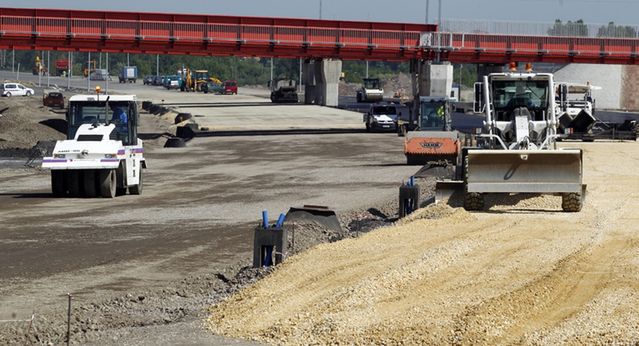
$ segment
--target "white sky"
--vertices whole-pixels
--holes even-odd
[[[444,19],[512,20],[517,21],[552,22],[556,19],[571,20],[582,18],[588,23],[607,23],[612,20],[619,24],[639,24],[639,0],[443,0],[442,10]],[[318,18],[320,0],[183,0],[177,1],[155,0],[70,0],[40,1],[32,0],[10,1],[0,0],[0,7],[22,7],[111,10],[209,14]],[[360,20],[424,23],[426,0],[323,0],[323,17],[327,19]],[[430,0],[430,13],[431,23],[436,21],[438,0]]]

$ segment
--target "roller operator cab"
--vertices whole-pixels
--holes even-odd
[[[57,141],[51,157],[44,157],[42,167],[51,170],[52,193],[56,196],[89,197],[101,197],[112,198],[127,192],[136,195],[142,194],[143,170],[146,166],[143,143],[137,136],[138,118],[138,110],[136,97],[132,95],[74,95],[69,100],[67,116],[68,127],[67,140]]]

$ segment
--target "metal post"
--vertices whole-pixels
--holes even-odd
[[[88,52],[87,63],[87,92],[90,92],[90,86],[91,68],[91,54],[92,53]]]
[[[270,81],[271,87],[273,83],[274,67],[273,59],[271,56],[270,65]]]
[[[438,11],[438,26],[441,27],[437,30],[441,30],[442,20],[442,0],[439,0]]]
[[[430,0],[426,0],[426,6],[425,19],[425,23],[428,24],[429,22],[429,6]]]
[[[102,67],[102,52],[99,52],[99,68],[101,71]]]
[[[130,66],[130,60],[129,53],[127,53],[127,66]]]
[[[156,57],[156,75],[159,75],[159,69],[160,71],[159,62],[159,54],[157,54]]]
[[[71,306],[72,296],[69,292],[68,294],[68,305],[67,324],[67,335],[66,342],[67,346],[70,345],[70,333],[71,313]]]
[[[12,73],[15,72],[15,47],[12,51]]]
[[[47,87],[50,87],[50,51],[47,51]]]
[[[301,93],[302,91],[302,87],[303,69],[303,62],[301,57],[299,60],[299,74],[298,93],[302,94]]]
[[[366,70],[365,72],[366,78],[369,78],[369,61],[366,61]]]
[[[71,70],[72,62],[71,57],[72,59],[71,52],[68,52],[68,57],[67,62],[68,60],[67,77],[67,90],[70,90],[71,86]]]
[[[106,62],[106,66],[107,74],[105,84],[105,93],[107,93],[108,95],[109,89],[109,81],[110,77],[109,66],[109,54],[107,51],[105,54]]]
[[[322,0],[320,0],[319,3],[319,18],[321,21],[322,17]]]
[[[18,62],[17,67],[16,76],[16,80],[19,81],[20,66],[20,62]]]

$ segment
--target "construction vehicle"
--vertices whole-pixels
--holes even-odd
[[[357,92],[356,98],[358,103],[363,102],[377,102],[383,100],[384,92],[379,78],[364,78],[362,87]]]
[[[581,210],[587,187],[582,182],[583,174],[583,154],[581,149],[557,149],[556,140],[561,136],[558,132],[559,123],[556,112],[554,79],[552,73],[532,73],[532,66],[528,64],[525,72],[518,72],[514,63],[508,73],[494,73],[483,77],[483,83],[477,83],[475,87],[475,111],[481,111],[485,116],[485,125],[477,140],[478,146],[463,148],[458,160],[458,168],[456,174],[456,181],[437,181],[437,200],[449,194],[455,190],[464,192],[464,209],[469,210],[482,210],[484,206],[484,195],[489,194],[518,194],[522,193],[562,195],[562,209],[567,212],[577,212]]]
[[[94,60],[90,60],[92,61],[86,62],[84,64],[83,71],[83,75],[86,79],[87,78],[91,75],[92,72],[96,70],[96,61]]]
[[[195,70],[195,71],[192,78],[192,83],[194,83],[193,87],[192,87],[194,91],[198,91],[198,92],[202,91],[202,86],[206,84],[210,81],[210,75],[208,70]]]
[[[61,76],[66,74],[69,69],[69,60],[65,59],[59,59],[55,61],[56,76]]]
[[[297,86],[295,80],[284,79],[280,79],[273,83],[269,80],[269,86],[271,90],[270,100],[274,103],[298,103],[299,101],[297,91]]]
[[[461,151],[461,144],[459,132],[452,130],[452,123],[451,112],[453,99],[442,97],[420,97],[420,106],[416,126],[413,131],[405,132],[404,145],[404,151],[408,165],[424,165],[428,164],[435,165],[456,165]]]
[[[50,169],[53,196],[90,197],[100,197],[110,198],[125,194],[127,190],[134,195],[142,194],[143,170],[146,166],[143,143],[137,136],[138,115],[137,102],[135,95],[102,95],[98,92],[94,95],[76,95],[69,98],[67,117],[68,126],[67,140],[57,141],[51,157],[43,157],[42,167]]]
[[[557,85],[557,117],[559,121],[559,132],[563,134],[562,140],[579,140],[587,142],[591,142],[596,139],[615,140],[636,140],[639,130],[639,125],[636,120],[626,120],[622,123],[610,122],[601,121],[595,114],[596,102],[592,95],[592,90],[599,90],[602,88],[588,84],[562,83]]]
[[[43,65],[41,60],[39,56],[36,56],[34,66],[32,70],[33,75],[47,75],[48,71],[46,67]]]
[[[138,71],[137,66],[125,66],[120,70],[119,77],[119,83],[136,83],[138,76]]]

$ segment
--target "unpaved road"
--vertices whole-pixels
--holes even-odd
[[[303,204],[329,205],[341,213],[395,200],[398,185],[417,169],[403,165],[402,139],[391,133],[368,133],[349,130],[344,134],[314,134],[247,136],[242,131],[274,126],[288,128],[288,118],[318,116],[306,125],[319,130],[332,124],[331,117],[343,115],[349,123],[361,126],[361,115],[306,106],[283,107],[278,114],[273,106],[258,106],[262,99],[240,94],[234,101],[251,102],[252,106],[224,109],[230,122],[233,109],[241,110],[246,119],[237,123],[243,127],[224,137],[195,138],[184,148],[163,149],[163,137],[144,142],[148,163],[142,196],[124,196],[113,199],[51,198],[49,173],[21,166],[21,161],[0,161],[0,342],[22,340],[2,332],[25,323],[5,321],[28,319],[35,312],[35,327],[42,342],[61,343],[67,292],[74,294],[75,315],[84,318],[73,325],[76,340],[106,344],[156,343],[139,331],[136,340],[128,339],[137,327],[145,325],[157,336],[163,330],[157,324],[174,323],[166,328],[176,339],[157,337],[167,343],[198,342],[208,336],[200,330],[203,322],[185,318],[181,308],[204,309],[211,287],[207,280],[218,286],[220,280],[211,275],[227,268],[251,264],[252,230],[263,209],[269,209],[273,218],[290,207]],[[158,100],[177,95],[187,101],[222,100],[223,96],[169,92],[161,89],[127,85],[124,91],[146,93]],[[166,126],[157,116],[142,114],[141,134],[163,133]],[[140,292],[149,297],[135,307],[111,299]],[[22,102],[41,102],[40,97],[0,100],[0,109],[20,106]],[[38,120],[65,117],[45,112],[32,115]],[[182,279],[190,276],[193,282],[178,290]],[[208,116],[214,119],[220,107],[214,107]],[[91,315],[86,318],[85,307],[89,307]]]
[[[588,199],[583,211],[577,214],[561,213],[559,197],[539,197],[525,200],[506,198],[516,206],[492,206],[488,212],[467,213],[462,209],[439,205],[421,211],[414,221],[379,230],[359,238],[320,246],[290,259],[268,277],[211,310],[210,325],[216,333],[277,344],[446,344],[582,344],[605,343],[636,344],[639,340],[639,219],[636,210],[639,200],[639,143],[563,144],[585,148],[585,181],[588,185]]]

